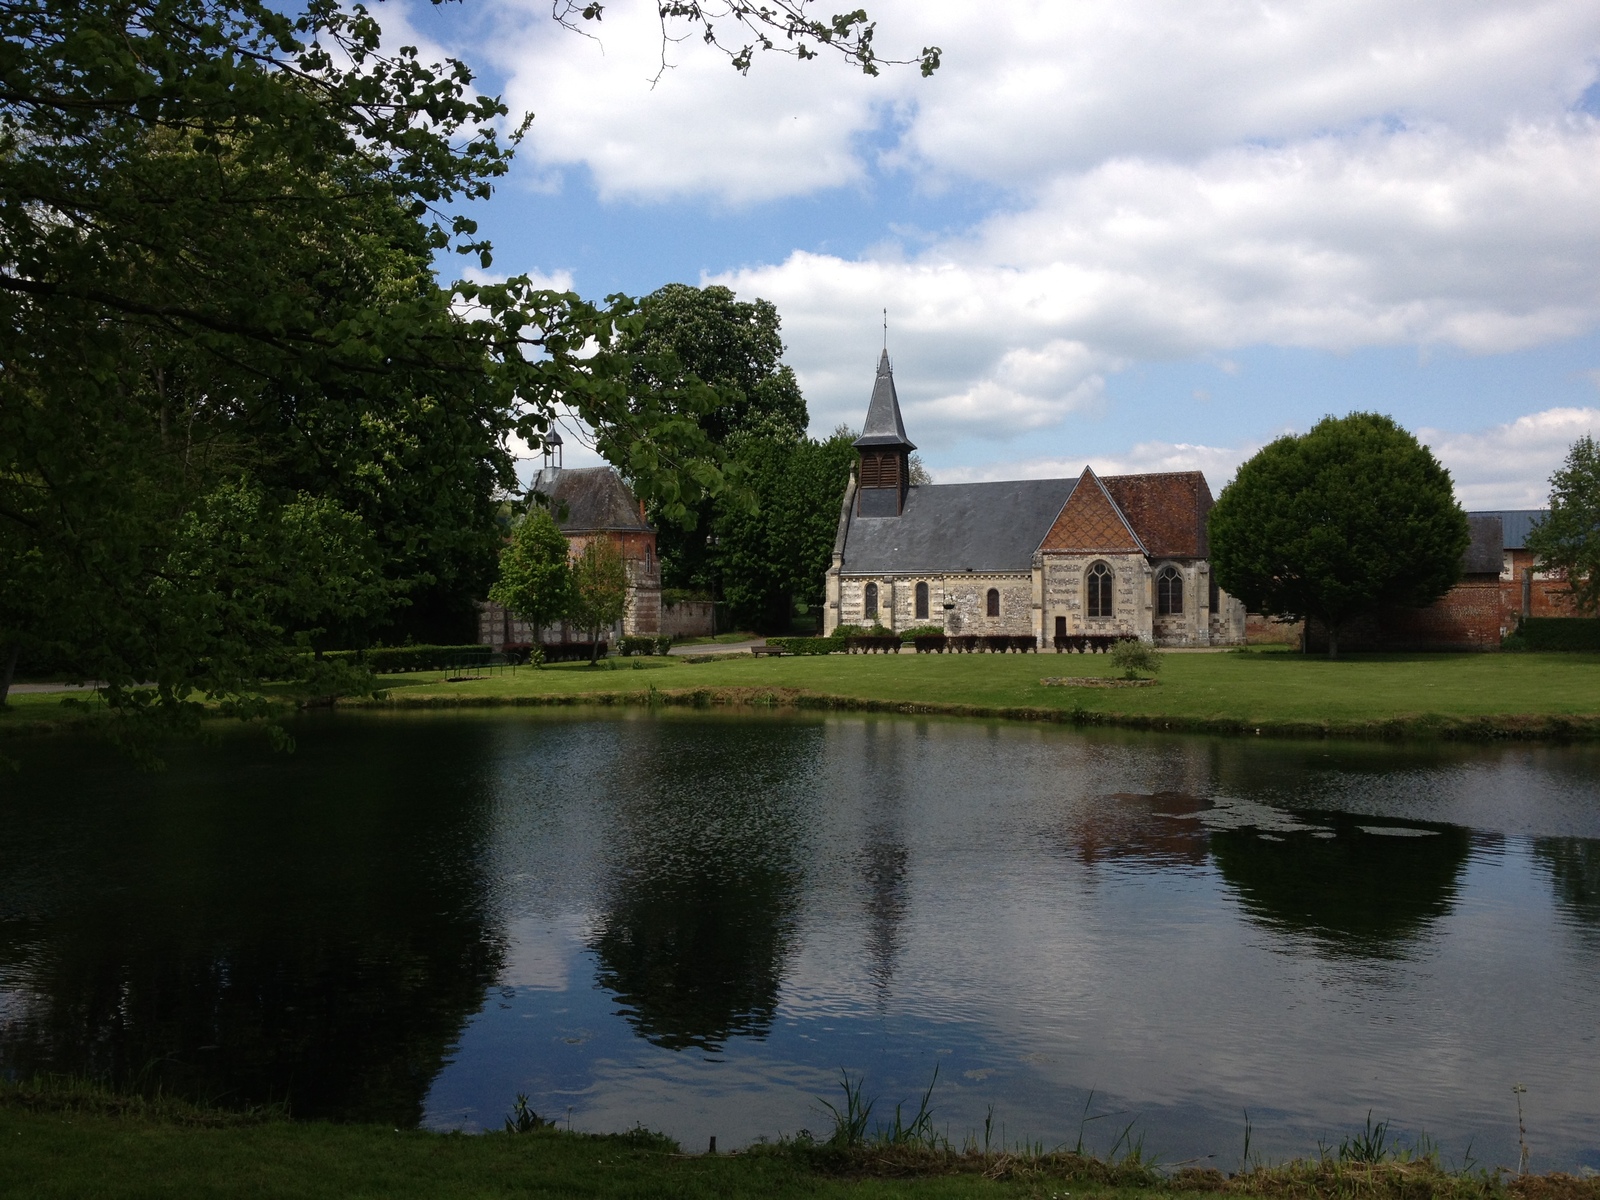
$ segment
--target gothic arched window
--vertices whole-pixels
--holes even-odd
[[[1000,595],[997,589],[992,588],[987,591],[986,608],[987,617],[996,617],[1000,616]]]
[[[873,618],[878,617],[879,595],[877,583],[868,583],[865,588],[865,616]]]
[[[915,589],[915,615],[917,619],[927,619],[929,615],[929,588],[927,582],[917,582]]]
[[[1157,607],[1158,615],[1181,615],[1184,610],[1184,586],[1182,577],[1177,568],[1169,565],[1160,571],[1157,578]]]
[[[1090,567],[1086,579],[1086,602],[1087,615],[1092,618],[1108,618],[1113,616],[1112,573],[1108,565],[1103,562],[1096,562]]]

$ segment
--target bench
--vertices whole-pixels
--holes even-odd
[[[783,656],[788,654],[788,651],[779,647],[767,645],[758,645],[750,647],[752,655],[757,657],[768,656]]]

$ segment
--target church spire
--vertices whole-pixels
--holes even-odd
[[[907,438],[901,416],[887,349],[881,355],[862,435],[853,443],[860,456],[858,514],[865,517],[897,517],[903,512],[909,485],[909,454],[916,448]]]
[[[886,348],[881,355],[862,435],[854,444],[858,449],[865,447],[902,447],[908,452],[917,448],[907,438],[901,415],[888,354]]]

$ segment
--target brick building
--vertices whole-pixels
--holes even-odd
[[[1566,592],[1566,581],[1560,574],[1538,570],[1526,544],[1528,535],[1547,510],[1493,510],[1467,512],[1472,541],[1463,556],[1461,580],[1441,599],[1423,609],[1397,608],[1380,611],[1341,632],[1340,649],[1439,650],[1495,650],[1523,616],[1566,617],[1577,615]],[[1247,615],[1247,637],[1251,644],[1302,641],[1302,625]],[[1313,621],[1309,641],[1311,650],[1326,649],[1326,632]]]
[[[1058,635],[1131,633],[1162,646],[1196,646],[1243,643],[1244,607],[1217,588],[1210,572],[1206,523],[1213,500],[1203,474],[1190,472],[1099,477],[1087,466],[1078,478],[915,486],[909,480],[910,443],[903,424],[887,352],[879,364],[862,436],[855,442],[861,461],[843,496],[832,563],[826,574],[825,635],[842,624],[910,628],[936,625],[949,634],[1032,635],[1042,646]]]
[[[537,475],[532,490],[543,496],[559,528],[567,536],[570,556],[577,559],[592,538],[606,537],[619,547],[628,576],[628,591],[625,614],[609,637],[652,635],[660,633],[662,620],[660,571],[655,531],[646,518],[643,502],[637,499],[612,467],[567,468],[549,463]],[[486,600],[479,605],[479,643],[501,649],[508,644],[561,643],[587,640],[590,632],[574,628],[564,621],[537,631],[496,603]]]

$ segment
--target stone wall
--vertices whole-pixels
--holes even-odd
[[[951,635],[1022,634],[1038,633],[1032,603],[1032,573],[1007,573],[994,575],[850,577],[839,578],[838,624],[868,626],[879,623],[895,631],[922,626],[939,626]],[[929,610],[927,618],[916,617],[915,599],[917,583],[929,585]],[[869,618],[865,611],[865,590],[868,583],[876,583],[879,590],[878,616]],[[1000,592],[1000,617],[987,616],[987,592],[992,588]]]
[[[1064,617],[1068,636],[1084,635],[1133,634],[1148,641],[1153,639],[1150,564],[1140,554],[1079,556],[1043,555],[1043,629],[1053,637],[1057,617]],[[1103,561],[1110,567],[1113,577],[1113,616],[1092,618],[1087,615],[1085,575],[1094,563]]]
[[[681,601],[677,603],[663,603],[661,607],[660,625],[659,630],[661,634],[679,637],[713,636],[716,632],[716,604],[711,601]]]

